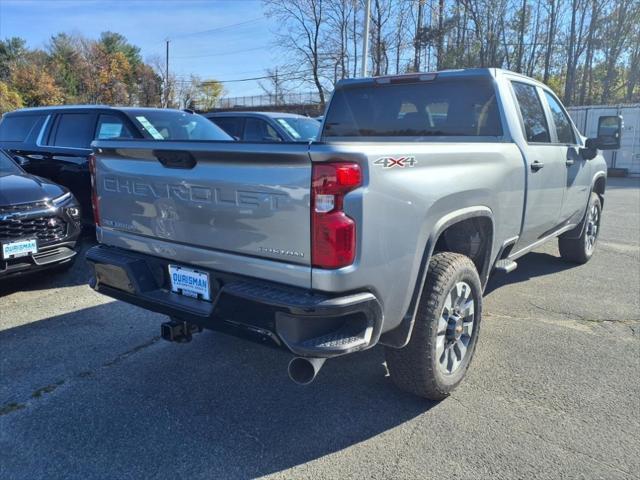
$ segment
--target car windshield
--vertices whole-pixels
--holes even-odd
[[[9,157],[5,153],[0,152],[0,175],[12,174],[21,173],[21,171],[17,164]]]
[[[296,141],[302,141],[315,140],[318,134],[320,127],[320,123],[314,119],[301,117],[286,117],[282,118],[276,118],[276,120],[281,127]]]
[[[191,140],[212,140],[233,141],[233,138],[228,135],[221,129],[205,118],[199,115],[191,113],[172,110],[134,110],[126,112],[132,120],[142,131],[147,138],[151,138],[157,140],[174,140],[178,141]]]

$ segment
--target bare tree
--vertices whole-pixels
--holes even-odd
[[[580,58],[584,52],[586,41],[585,21],[587,10],[587,1],[583,0],[571,0],[571,15],[569,37],[567,44],[567,69],[565,81],[564,98],[565,103],[569,104],[573,103],[576,84],[578,63]]]
[[[603,82],[601,101],[604,102],[611,96],[618,73],[616,67],[623,50],[628,43],[631,31],[638,19],[640,7],[636,0],[618,0],[611,13],[605,21],[605,27],[603,35],[607,40],[604,44],[604,53],[606,61],[606,73]]]
[[[321,105],[325,105],[325,92],[322,80],[322,70],[325,66],[320,41],[325,18],[325,12],[322,0],[263,0],[269,17],[276,19],[279,23],[280,27],[276,33],[280,47],[293,53],[300,61],[301,69],[310,71],[310,81],[317,89]]]
[[[547,0],[549,11],[547,19],[547,35],[544,66],[543,81],[545,84],[549,81],[551,61],[554,49],[554,45],[557,29],[558,9],[559,9],[561,0]]]

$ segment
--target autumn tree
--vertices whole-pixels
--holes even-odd
[[[63,103],[64,97],[62,90],[55,82],[54,78],[45,70],[34,63],[16,64],[12,69],[10,79],[11,86],[20,96],[24,105],[28,107],[37,106],[57,105]]]
[[[20,96],[17,92],[13,90],[4,82],[0,80],[0,114],[14,110],[22,107],[23,105],[22,100]]]
[[[217,101],[224,93],[224,89],[223,84],[215,80],[206,80],[208,81],[201,82],[197,91],[197,106],[202,110],[207,111],[213,109]]]

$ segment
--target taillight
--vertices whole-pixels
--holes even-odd
[[[97,192],[96,165],[96,158],[94,154],[90,154],[88,158],[92,192],[91,197],[93,213],[95,223],[96,227],[100,225],[99,208],[98,209],[99,204]]]
[[[346,215],[343,210],[344,195],[362,185],[362,177],[359,165],[355,163],[320,163],[313,165],[312,180],[312,199],[311,203],[312,215],[311,221],[312,233],[312,263],[313,267],[333,269],[340,268],[352,264],[355,258],[356,246],[356,226],[354,220]]]

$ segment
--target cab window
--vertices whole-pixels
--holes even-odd
[[[558,139],[558,142],[564,144],[575,144],[575,139],[573,129],[570,121],[567,115],[557,99],[549,92],[545,91],[545,96],[550,108]]]
[[[550,143],[551,140],[544,110],[535,86],[518,82],[512,82],[513,88],[522,117],[525,137],[528,143]]]

